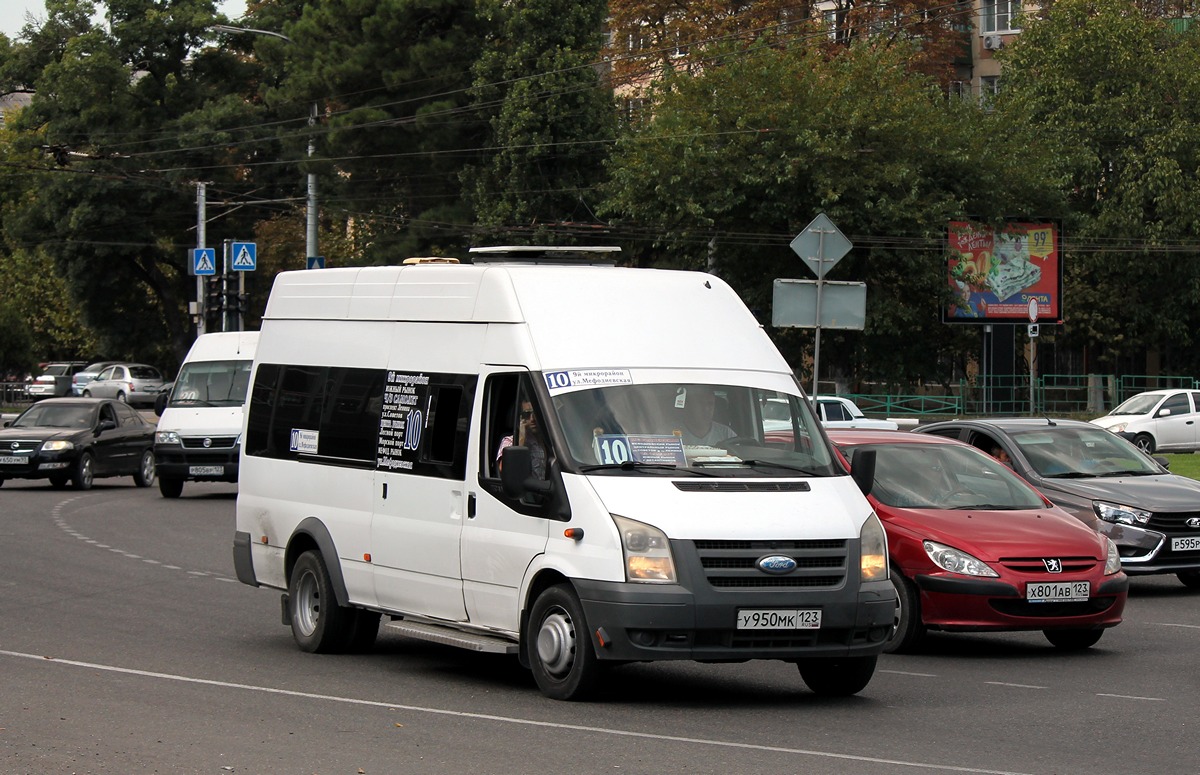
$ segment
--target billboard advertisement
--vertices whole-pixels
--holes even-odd
[[[943,312],[943,321],[957,323],[1031,323],[1031,306],[1036,304],[1037,323],[1061,323],[1063,282],[1059,229],[1056,223],[1010,222],[999,228],[968,221],[955,221],[948,224],[947,279],[951,292],[951,300]]]

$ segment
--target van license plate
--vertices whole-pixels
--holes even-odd
[[[1191,551],[1200,550],[1200,536],[1188,536],[1172,538],[1172,543],[1171,545],[1172,551]]]
[[[821,624],[821,609],[739,609],[737,616],[737,629],[742,630],[775,629],[819,629]]]
[[[1070,602],[1087,601],[1090,596],[1090,581],[1079,581],[1077,582],[1048,582],[1028,583],[1026,589],[1026,599],[1030,602]]]
[[[189,474],[194,476],[217,475],[224,475],[224,466],[189,466]]]
[[[28,459],[24,457],[14,456],[4,456],[0,458],[0,464],[5,465],[23,465],[28,463]]]

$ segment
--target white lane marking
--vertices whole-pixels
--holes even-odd
[[[1175,627],[1194,629],[1200,629],[1200,625],[1196,625],[1175,623],[1154,623],[1158,626]]]
[[[1046,686],[1028,685],[1004,682],[986,681],[984,683],[988,685],[1001,686],[1013,688],[1042,689],[1046,689]]]
[[[876,672],[918,677],[927,677],[931,678],[938,677],[937,674],[922,673],[905,671],[891,670],[880,669]]]
[[[933,772],[975,773],[981,775],[1031,775],[1025,773],[880,758],[805,749],[657,734],[610,728],[541,721],[508,716],[469,712],[319,694],[146,671],[4,650],[0,650],[0,655],[85,668],[95,670],[225,688],[238,689],[310,699],[444,716],[463,718],[632,738],[807,756],[829,759],[911,767]]]
[[[1112,694],[1100,693],[1095,696],[1145,701],[1166,702],[1165,698],[1147,697]]]
[[[94,547],[104,549],[132,560],[139,560],[145,564],[156,565],[171,570],[180,571],[185,570],[178,566],[165,564],[158,560],[147,558],[120,548],[101,543],[79,532],[74,528],[63,518],[62,513],[63,508],[87,496],[78,496],[73,498],[69,498],[56,504],[51,511],[51,516],[56,526],[68,535]],[[235,581],[235,579],[215,573],[204,571],[185,571],[190,575],[206,577],[219,581]]]

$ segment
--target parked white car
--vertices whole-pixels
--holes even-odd
[[[1124,401],[1107,415],[1091,420],[1092,423],[1125,437],[1147,453],[1197,451],[1200,447],[1200,391],[1180,389],[1161,389],[1140,393]]]
[[[899,430],[899,424],[891,420],[867,418],[859,407],[850,399],[839,396],[817,396],[814,400],[814,404],[818,417],[825,428],[864,428],[882,430]]]

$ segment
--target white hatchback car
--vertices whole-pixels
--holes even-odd
[[[1180,389],[1161,389],[1140,393],[1124,401],[1107,415],[1091,420],[1092,423],[1125,437],[1147,453],[1162,452],[1180,452],[1200,450],[1200,391]]]

